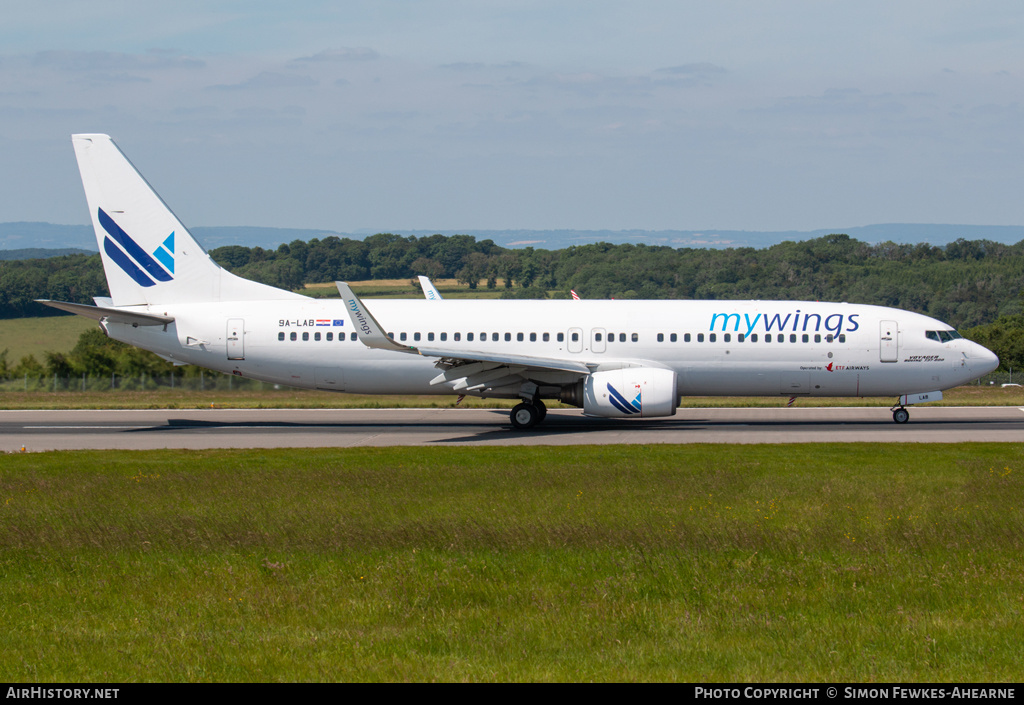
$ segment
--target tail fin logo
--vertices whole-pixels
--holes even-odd
[[[642,409],[641,391],[638,384],[635,397],[629,402],[625,397],[609,383],[607,386],[610,395],[609,399],[612,405],[621,412],[627,415],[641,413]]]
[[[174,231],[150,255],[133,239],[102,209],[98,209],[98,221],[109,236],[104,238],[104,252],[127,274],[139,285],[145,287],[152,287],[158,282],[167,282],[173,280],[174,264]]]

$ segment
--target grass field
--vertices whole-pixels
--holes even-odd
[[[45,351],[68,352],[72,350],[83,332],[97,325],[95,321],[79,316],[55,316],[51,317],[0,320],[0,352],[6,349],[8,364],[13,368],[24,356],[33,355],[43,363]]]
[[[1024,483],[1024,446],[1017,444],[916,446],[816,445],[762,446],[387,449],[33,454],[5,456],[0,474],[0,670],[9,681],[294,681],[298,680],[699,681],[1019,681],[1023,674],[1019,632],[1024,611]]]
[[[423,294],[418,284],[413,284],[411,279],[393,279],[389,280],[369,280],[348,282],[355,292],[364,298],[422,298]],[[478,299],[496,299],[501,297],[504,287],[500,286],[490,290],[486,286],[486,280],[481,280],[476,289],[472,289],[454,279],[440,279],[433,282],[441,295],[447,299],[471,298]],[[335,282],[307,284],[299,293],[316,298],[340,298]]]

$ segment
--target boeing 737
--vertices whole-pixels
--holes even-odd
[[[378,394],[449,394],[521,400],[511,411],[512,426],[525,430],[545,419],[547,399],[581,407],[586,417],[645,418],[673,416],[683,395],[818,397],[893,396],[893,420],[904,424],[909,418],[908,405],[939,400],[943,390],[972,381],[999,366],[997,356],[934,318],[897,309],[868,305],[800,301],[582,300],[544,301],[417,299],[363,302],[346,283],[337,282],[341,300],[314,299],[235,276],[215,263],[106,134],[79,134],[72,138],[110,294],[91,305],[46,301],[48,305],[97,320],[109,337],[150,351],[175,364],[191,364],[239,376],[302,388]]]

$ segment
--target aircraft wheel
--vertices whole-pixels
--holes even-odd
[[[532,404],[524,402],[515,406],[512,410],[510,416],[512,424],[516,429],[523,430],[527,430],[535,426],[541,420],[541,412]]]
[[[904,408],[900,408],[893,411],[893,418],[894,422],[901,424],[908,422],[909,418],[909,412]]]
[[[539,399],[534,399],[533,404],[538,412],[538,416],[537,423],[541,423],[545,420],[547,412],[547,408],[543,401]]]

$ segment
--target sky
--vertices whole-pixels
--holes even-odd
[[[83,131],[108,133],[187,226],[240,225],[354,231],[490,229],[806,230],[892,223],[1024,225],[1024,5],[1018,1],[741,1],[371,0],[125,2],[120,0],[0,2],[0,221],[90,222],[69,136]]]

